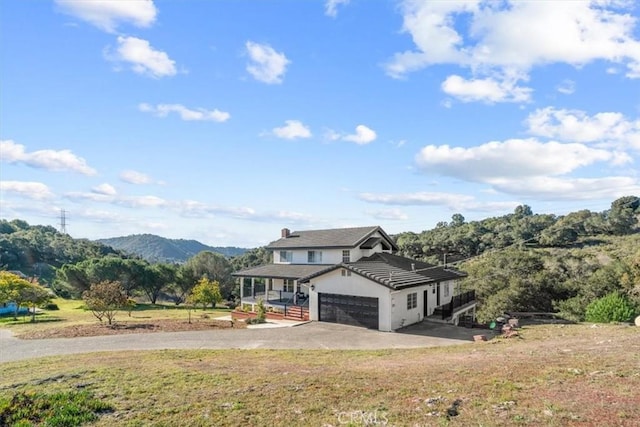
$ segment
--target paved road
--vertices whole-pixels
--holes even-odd
[[[47,356],[107,351],[174,349],[374,349],[397,348],[419,348],[469,343],[477,331],[446,325],[440,325],[423,323],[406,328],[400,332],[380,332],[357,327],[319,322],[312,322],[292,327],[212,330],[207,331],[145,333],[90,337],[32,340],[23,340],[13,337],[10,331],[0,329],[0,362],[6,362]]]

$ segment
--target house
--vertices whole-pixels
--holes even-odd
[[[383,331],[392,331],[428,318],[457,324],[459,318],[464,315],[475,316],[475,296],[473,292],[459,293],[458,281],[466,274],[446,266],[435,266],[393,254],[399,249],[391,237],[378,226],[290,232],[288,228],[282,229],[281,238],[265,247],[273,253],[272,264],[249,268],[232,274],[240,280],[241,304],[245,311],[254,311],[259,300],[263,301],[269,312],[278,313],[288,318],[297,318],[362,326]]]

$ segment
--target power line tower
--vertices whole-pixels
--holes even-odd
[[[67,234],[66,225],[66,212],[63,208],[61,211],[60,220],[60,233],[65,234]]]

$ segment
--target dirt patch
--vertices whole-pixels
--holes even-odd
[[[21,339],[71,338],[93,336],[127,334],[159,332],[174,332],[238,328],[247,328],[244,322],[224,320],[194,320],[190,323],[184,320],[162,319],[164,320],[134,321],[120,321],[112,325],[97,324],[76,325],[57,328],[51,328],[40,330],[34,330],[19,334],[17,337]]]

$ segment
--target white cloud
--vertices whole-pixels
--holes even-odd
[[[89,167],[84,159],[75,155],[69,150],[40,150],[27,153],[25,145],[18,144],[11,140],[2,140],[0,143],[0,160],[7,163],[20,163],[34,168],[43,169],[51,171],[68,171],[77,172],[86,175],[94,175],[97,173],[94,168]]]
[[[359,145],[363,145],[368,144],[374,141],[377,137],[376,132],[364,125],[358,125],[355,130],[357,130],[355,134],[346,135],[341,138],[345,141],[353,142]]]
[[[362,193],[358,196],[361,200],[372,203],[376,203],[388,205],[401,205],[405,206],[416,205],[441,206],[461,206],[470,203],[475,199],[472,196],[460,194],[433,192],[416,192],[414,193]]]
[[[408,215],[398,209],[387,209],[389,210],[367,211],[366,214],[376,219],[383,220],[406,220],[409,218]]]
[[[156,18],[157,10],[152,0],[137,0],[133,1],[113,0],[92,0],[88,1],[68,0],[56,0],[56,4],[66,13],[85,21],[105,31],[113,33],[120,23],[129,23],[138,27],[148,27],[152,25]]]
[[[50,190],[47,185],[39,182],[13,181],[8,181],[2,180],[0,183],[0,191],[9,193],[13,193],[26,198],[37,200],[41,200],[53,198],[54,194]]]
[[[385,205],[410,206],[442,206],[454,211],[502,212],[506,210],[512,210],[521,203],[516,201],[504,202],[478,201],[475,197],[464,194],[433,192],[417,192],[413,193],[361,193],[358,197],[362,200],[371,203],[376,203]]]
[[[562,83],[556,87],[557,91],[563,94],[568,95],[573,94],[575,91],[575,82],[571,80],[567,79],[566,79],[561,82]]]
[[[415,50],[397,53],[386,65],[386,72],[396,79],[413,72],[435,64],[453,64],[470,70],[471,77],[460,81],[488,84],[487,77],[509,81],[509,76],[519,76],[514,82],[526,77],[533,67],[556,63],[563,63],[578,67],[599,60],[627,67],[627,78],[640,78],[640,40],[635,32],[638,18],[629,12],[634,8],[634,2],[606,1],[514,1],[490,2],[479,0],[471,0],[430,2],[414,0],[404,0],[401,7],[403,18],[403,31],[411,35]]]
[[[269,84],[278,84],[282,82],[286,69],[290,62],[283,53],[276,52],[270,45],[256,43],[248,40],[245,45],[251,62],[247,66],[247,71],[257,80]]]
[[[515,194],[526,197],[533,197],[548,200],[575,200],[606,199],[613,200],[629,194],[640,194],[640,182],[632,177],[624,177],[620,176],[593,178],[567,178],[545,177],[540,176],[525,180],[511,180],[497,181],[493,183],[494,188],[505,193]]]
[[[349,0],[326,0],[325,5],[325,13],[326,15],[334,18],[337,16],[337,12],[338,6],[345,5],[346,5],[351,1]]]
[[[177,72],[175,61],[171,60],[165,52],[154,49],[147,40],[129,36],[119,36],[117,39],[118,45],[114,53],[108,47],[105,51],[105,57],[109,60],[118,63],[123,62],[129,64],[134,72],[155,78],[174,76]]]
[[[159,117],[167,117],[169,113],[174,112],[180,116],[182,120],[189,121],[206,121],[225,122],[230,118],[230,114],[217,109],[211,110],[207,110],[203,108],[190,109],[180,104],[159,104],[155,106],[146,103],[142,103],[138,105],[139,111],[151,113]]]
[[[502,142],[495,141],[471,148],[429,145],[424,147],[416,157],[417,166],[424,172],[437,173],[470,181],[490,183],[504,179],[529,178],[539,176],[555,176],[567,174],[579,168],[599,162],[605,162],[615,165],[631,162],[631,158],[623,153],[591,148],[577,143],[540,142],[535,139],[512,139]]]
[[[118,199],[116,202],[121,205],[134,208],[151,208],[164,207],[170,205],[168,201],[156,196],[146,195],[148,196],[123,197]]]
[[[107,183],[104,183],[92,188],[92,192],[93,192],[97,194],[109,196],[115,196],[117,193],[116,189],[111,185]]]
[[[490,103],[503,102],[528,102],[531,98],[531,88],[517,86],[516,81],[505,80],[497,80],[493,78],[473,79],[466,79],[458,75],[451,75],[442,83],[441,87],[444,92],[465,102],[473,102],[478,101]]]
[[[630,147],[640,150],[640,119],[633,121],[627,119],[623,114],[615,112],[603,112],[590,116],[583,111],[577,110],[556,109],[552,107],[547,107],[533,112],[527,117],[526,122],[530,134],[563,140],[588,143],[598,143],[619,145],[623,148]]]
[[[138,184],[136,185],[145,184],[150,184],[154,181],[147,175],[140,172],[135,171],[131,170],[127,170],[120,173],[120,179],[125,182],[132,184]]]
[[[312,136],[312,134],[309,128],[301,122],[296,120],[285,120],[285,126],[281,127],[277,127],[272,130],[273,133],[276,137],[285,139],[308,138]]]

